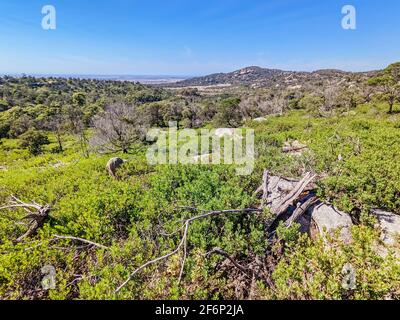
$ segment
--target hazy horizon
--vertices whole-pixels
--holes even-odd
[[[189,78],[206,76],[212,74],[224,73],[228,73],[232,72],[246,68],[253,67],[259,67],[265,69],[276,69],[284,71],[293,72],[315,72],[321,70],[338,70],[348,72],[368,72],[375,71],[381,69],[355,70],[350,70],[334,68],[318,68],[311,70],[300,70],[302,69],[295,70],[283,69],[257,65],[247,65],[234,70],[230,70],[223,72],[218,72],[198,74],[133,74],[126,73],[126,74],[111,73],[107,74],[96,74],[74,73],[27,73],[23,72],[19,73],[5,73],[0,71],[0,76],[11,76],[20,77],[24,76],[41,77],[61,77],[66,78],[71,77],[86,78],[84,77],[92,78],[96,77],[101,78],[108,78],[117,77],[126,78],[151,79],[157,79],[165,77],[170,78],[187,79]]]

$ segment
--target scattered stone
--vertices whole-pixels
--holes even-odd
[[[214,135],[220,138],[222,138],[225,136],[231,137],[234,139],[242,139],[244,138],[240,135],[236,134],[236,130],[238,129],[226,128],[218,128],[220,129],[216,129]]]
[[[400,235],[400,216],[392,213],[377,209],[374,209],[370,212],[377,217],[380,226],[382,230],[381,236],[381,240],[387,245],[395,245],[399,243],[398,238]]]
[[[122,166],[126,161],[120,158],[113,158],[109,160],[106,166],[107,169],[111,177],[117,178],[116,175],[116,170]]]
[[[342,240],[346,242],[351,242],[351,228],[353,225],[350,215],[338,210],[332,206],[325,204],[319,201],[308,209],[306,213],[299,220],[301,227],[301,231],[309,233],[312,238],[316,238],[319,235],[324,235],[325,232],[331,233],[340,228],[340,235]],[[286,195],[296,186],[299,181],[295,179],[291,179],[275,176],[270,176],[268,183],[268,195],[267,200],[268,206],[273,208],[277,206]],[[316,185],[312,182],[304,191],[305,194],[309,193],[316,189]],[[293,205],[289,210],[290,214],[296,209]],[[308,198],[304,196],[301,202],[305,202]]]
[[[65,166],[66,166],[66,164],[60,161],[59,161],[56,163],[51,165],[51,167],[55,168],[59,168]]]
[[[267,118],[265,117],[261,117],[253,119],[253,121],[258,122],[263,122],[267,120]]]
[[[323,203],[319,203],[309,209],[309,213],[311,217],[312,223],[310,227],[310,233],[312,237],[316,232],[321,235],[325,233],[332,233],[339,229],[340,229],[340,238],[347,243],[351,242],[352,238],[351,229],[353,225],[350,215],[346,213],[342,212],[338,210],[334,207]],[[311,228],[316,228],[312,231]]]

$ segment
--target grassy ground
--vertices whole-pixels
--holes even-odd
[[[193,212],[175,209],[180,206],[195,206],[207,209],[243,208],[258,204],[253,194],[261,179],[263,169],[268,168],[275,174],[296,177],[308,170],[314,170],[320,175],[319,192],[322,197],[355,216],[356,220],[371,207],[378,207],[400,214],[400,114],[387,115],[385,105],[364,105],[350,111],[337,111],[324,117],[310,116],[303,110],[293,111],[284,116],[268,118],[265,122],[246,124],[255,128],[257,156],[255,171],[249,176],[237,177],[233,166],[148,166],[144,154],[130,155],[130,161],[119,172],[120,180],[111,180],[104,167],[110,156],[91,155],[84,159],[73,137],[66,137],[65,150],[62,154],[49,153],[56,144],[54,138],[43,154],[34,158],[18,146],[18,140],[2,140],[0,147],[0,204],[6,203],[12,193],[24,200],[53,205],[50,218],[35,238],[16,245],[11,242],[27,229],[16,222],[25,215],[23,211],[3,210],[0,215],[0,298],[100,299],[183,298],[249,298],[249,282],[236,280],[231,269],[217,268],[223,259],[217,256],[208,257],[204,254],[213,247],[220,247],[244,262],[256,257],[271,264],[270,277],[272,284],[254,283],[251,292],[252,298],[379,298],[400,296],[400,272],[397,260],[390,255],[383,259],[372,250],[379,236],[368,224],[355,227],[355,243],[349,246],[332,239],[338,250],[327,249],[323,243],[312,243],[304,237],[281,234],[282,243],[266,252],[267,242],[262,225],[266,215],[218,217],[192,224],[189,240],[189,254],[182,283],[178,283],[180,264],[179,256],[175,256],[163,264],[145,269],[117,295],[114,291],[136,267],[145,262],[168,252],[180,241],[174,232],[182,219],[191,216]],[[344,291],[341,286],[341,267],[346,262],[351,262],[359,268],[361,285],[353,292]],[[46,292],[41,289],[41,267],[52,264],[57,270],[57,288]],[[94,241],[107,246],[110,250],[83,246],[70,241],[52,242],[54,235],[69,235]],[[282,153],[282,144],[288,140],[298,140],[307,145],[309,150],[298,157]]]

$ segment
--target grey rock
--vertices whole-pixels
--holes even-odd
[[[382,231],[381,235],[381,239],[385,244],[390,245],[394,245],[398,243],[398,238],[400,235],[400,216],[393,213],[377,209],[370,210],[373,215],[377,217],[380,227]]]
[[[340,235],[342,240],[346,242],[351,241],[351,228],[353,225],[350,215],[338,210],[334,207],[318,201],[314,206],[310,207],[306,214],[297,221],[301,224],[301,231],[310,233],[311,236],[322,235],[327,232],[332,233],[336,230],[340,229]],[[279,205],[280,201],[294,188],[298,182],[298,180],[279,177],[277,176],[269,176],[268,190],[269,194],[267,200],[268,204],[272,209]],[[314,189],[316,185],[310,184],[305,191],[309,191]]]
[[[338,210],[333,206],[321,203],[310,208],[309,213],[318,233],[322,235],[326,232],[328,233],[332,233],[339,229],[340,231],[340,236],[343,241],[348,242],[352,241],[351,228],[353,225],[350,215],[346,213],[342,212]]]
[[[116,170],[122,166],[126,161],[120,158],[118,158],[116,157],[109,160],[106,166],[107,169],[109,173],[112,177],[116,178]]]

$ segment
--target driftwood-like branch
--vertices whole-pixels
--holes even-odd
[[[177,254],[183,249],[183,256],[179,278],[179,283],[181,280],[183,275],[185,263],[187,258],[187,239],[190,226],[194,221],[207,218],[212,216],[216,216],[228,214],[233,214],[237,213],[246,214],[258,213],[262,212],[262,209],[252,209],[250,208],[246,209],[230,210],[208,211],[203,210],[190,207],[190,210],[196,210],[204,213],[188,219],[184,221],[182,226],[183,232],[182,238],[178,245],[174,250],[169,253],[157,258],[147,262],[136,269],[130,274],[126,281],[121,284],[114,292],[117,293],[125,286],[129,283],[136,274],[144,269],[148,266],[169,258]]]
[[[255,195],[262,193],[261,204],[259,208],[255,209],[247,208],[249,209],[210,211],[199,209],[195,207],[180,207],[179,209],[189,210],[202,213],[198,215],[181,221],[182,225],[176,231],[181,232],[182,236],[180,241],[176,248],[170,252],[153,260],[149,261],[135,269],[128,277],[115,291],[116,294],[131,281],[136,274],[151,265],[167,259],[183,251],[179,276],[179,282],[181,282],[187,257],[187,248],[188,234],[191,223],[198,220],[214,216],[236,213],[244,214],[261,213],[268,203],[269,189],[269,171],[264,170],[262,185],[256,190]],[[316,175],[312,175],[311,173],[307,173],[287,195],[281,200],[277,206],[270,209],[277,219],[288,210],[289,206],[293,205],[305,190],[310,190],[309,185],[315,179]],[[316,201],[316,198],[311,198],[296,209],[292,217],[288,220],[287,225],[291,225],[295,221]],[[245,268],[239,264],[223,250],[216,248],[211,251],[211,253],[219,254],[230,260],[234,266],[243,272],[248,276]]]
[[[18,238],[15,242],[20,242],[26,238],[30,237],[36,234],[37,230],[43,226],[45,219],[49,216],[51,208],[50,205],[43,205],[45,206],[39,204],[34,201],[31,203],[26,203],[16,197],[12,195],[11,198],[10,204],[5,206],[0,207],[0,210],[7,209],[23,208],[28,214],[21,219],[24,220],[28,220],[28,225],[29,223],[28,229],[23,235]],[[31,209],[35,209],[37,211],[32,213]]]
[[[65,236],[53,235],[54,239],[52,240],[70,240],[77,241],[89,244],[100,248],[109,250],[110,248],[101,244],[88,240],[82,238],[70,236]]]
[[[270,235],[274,235],[274,230],[271,230],[271,227],[276,226],[284,214],[288,212],[290,207],[294,206],[301,199],[307,199],[305,204],[301,203],[297,209],[296,208],[287,221],[286,226],[290,226],[294,222],[298,220],[316,200],[315,198],[308,201],[308,198],[314,194],[313,192],[317,186],[312,181],[317,177],[308,172],[301,180],[287,179],[289,178],[271,176],[267,170],[264,173],[261,186],[256,190],[255,195],[262,193],[260,208],[264,208],[268,206],[273,217],[266,221],[266,228],[271,232]],[[283,181],[286,183],[279,183]]]
[[[298,183],[289,194],[284,197],[279,203],[276,207],[271,208],[271,212],[275,214],[277,218],[278,217],[284,213],[286,212],[290,205],[294,205],[293,204],[299,197],[304,191],[309,184],[316,178],[316,175],[312,175],[308,172]]]
[[[47,240],[48,241],[44,240],[31,247],[25,248],[24,247],[24,251],[28,251],[44,245],[49,245],[53,243],[57,242],[61,240],[70,240],[84,243],[89,245],[85,247],[92,246],[104,249],[110,250],[110,248],[101,244],[85,239],[77,237],[71,236],[67,236],[53,235],[53,237],[52,238]]]
[[[287,141],[283,147],[282,151],[284,152],[282,153],[296,153],[307,149],[309,148],[305,145],[296,140],[294,141]]]
[[[309,208],[315,204],[318,200],[319,199],[315,196],[312,196],[302,204],[296,208],[296,209],[292,215],[286,222],[286,226],[288,227],[292,226],[293,223],[297,222],[300,217],[305,213],[306,213]]]

